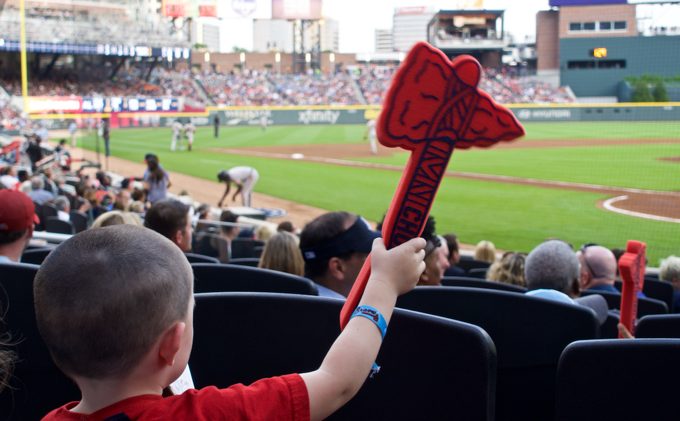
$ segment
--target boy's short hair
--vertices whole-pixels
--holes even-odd
[[[87,230],[70,238],[55,249],[40,267],[34,282],[34,300],[38,328],[57,366],[68,375],[94,379],[114,378],[128,374],[141,360],[161,334],[175,322],[186,318],[193,285],[192,270],[186,258],[176,245],[152,230],[130,225],[118,225]]]
[[[144,220],[144,225],[153,230],[170,239],[174,236],[177,231],[185,230],[190,206],[183,203],[175,199],[163,199],[153,204],[150,209],[146,212]]]

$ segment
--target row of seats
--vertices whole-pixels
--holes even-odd
[[[353,419],[371,416],[381,419],[435,419],[450,418],[452,413],[461,419],[552,419],[554,408],[561,409],[554,396],[562,392],[555,382],[560,354],[573,341],[601,338],[599,327],[591,310],[506,291],[459,287],[421,287],[399,298],[399,308],[418,311],[397,310],[378,360],[384,370],[375,378],[368,381],[357,398],[333,418]],[[312,281],[280,273],[230,265],[194,264],[196,287],[195,339],[190,364],[197,387],[213,384],[224,386],[237,382],[250,382],[261,377],[315,368],[338,333],[338,314],[343,301],[316,297]],[[12,390],[0,396],[0,414],[12,414],[13,419],[35,419],[51,408],[78,397],[77,388],[54,367],[38,334],[32,309],[32,281],[38,266],[25,264],[2,264],[0,268],[0,282],[3,293],[1,304],[5,314],[5,327],[13,336],[20,359],[17,365]],[[637,336],[679,337],[680,316],[649,316],[640,321]],[[249,292],[203,293],[202,285],[218,282],[210,274],[225,266],[232,272],[228,278],[222,278],[220,288],[235,291],[268,291],[290,281],[286,288],[307,286],[298,295]]]

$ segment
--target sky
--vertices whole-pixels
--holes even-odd
[[[528,35],[532,40],[535,36],[535,16],[537,11],[549,9],[548,0],[323,0],[323,16],[335,19],[339,22],[340,44],[340,52],[359,53],[374,51],[374,29],[391,29],[394,9],[399,7],[426,6],[437,9],[453,9],[481,1],[485,9],[498,9],[505,10],[505,29],[514,35],[516,40],[523,40]],[[223,51],[231,51],[233,46],[252,49],[252,24],[250,20],[233,18],[224,19],[229,28],[221,41]],[[271,0],[256,0],[261,14],[271,13]],[[221,0],[220,5],[228,6],[229,2]],[[233,14],[233,11],[224,9],[225,14]]]

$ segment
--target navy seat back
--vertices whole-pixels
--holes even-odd
[[[469,277],[445,277],[442,278],[442,285],[454,287],[466,287],[490,289],[522,293],[526,292],[526,288],[514,285],[495,282]]]
[[[237,238],[232,240],[231,247],[231,258],[259,258],[263,250],[265,243],[261,241],[248,238]]]
[[[47,217],[44,223],[45,227],[45,231],[53,233],[68,234],[75,234],[75,228],[73,224],[69,221],[64,221],[56,217]]]
[[[566,345],[576,340],[598,338],[599,328],[594,312],[590,309],[573,304],[557,302],[512,292],[475,288],[453,287],[418,287],[398,299],[396,306],[462,321],[480,326],[490,335],[496,346],[498,358],[496,420],[549,420],[553,418],[554,404],[555,376],[559,356]]]
[[[234,259],[230,259],[229,264],[237,265],[254,267],[258,267],[258,266],[260,259],[258,258],[238,258]]]
[[[209,263],[220,264],[219,260],[215,257],[208,256],[194,253],[185,253],[185,255],[190,263]]]
[[[487,271],[488,273],[488,268],[472,268],[467,271],[468,276],[481,279],[486,279]]]
[[[634,340],[612,340],[578,341],[571,344],[565,349],[560,359],[557,378],[557,401],[556,412],[558,421],[645,420],[665,421],[678,420],[678,412],[675,403],[678,391],[672,385],[664,384],[663,379],[676,379],[680,374],[680,365],[673,362],[680,360],[680,339],[636,339]]]
[[[465,256],[461,256],[461,260],[455,265],[468,272],[472,269],[489,269],[490,263],[469,258]]]
[[[439,420],[455,418],[463,420],[493,420],[495,355],[493,343],[482,329],[468,324],[428,315],[396,309],[377,360],[382,369],[374,378],[368,379],[356,397],[330,418],[337,420]],[[316,370],[339,332],[339,314],[343,301],[336,299],[285,294],[247,293],[221,293],[217,294],[196,294],[194,345],[190,360],[192,374],[197,387],[212,385],[223,387],[239,382],[248,384],[260,378]]]
[[[81,232],[87,229],[89,224],[89,220],[88,215],[84,213],[73,209],[70,213],[70,220],[74,227],[76,232],[77,233]]]
[[[665,314],[663,315],[649,315],[642,318],[638,321],[635,332],[635,336],[639,338],[680,338],[680,314]]]
[[[638,298],[637,313],[639,318],[647,315],[656,314],[664,314],[668,313],[668,306],[662,301],[650,298]],[[604,291],[597,291],[585,290],[580,293],[583,296],[598,294],[604,297],[610,309],[620,309],[621,294]]]
[[[41,265],[47,256],[53,249],[52,247],[45,247],[41,248],[29,249],[24,250],[21,258],[21,262],[29,264]]]
[[[317,295],[318,291],[313,281],[305,278],[282,272],[237,265],[201,263],[194,263],[192,267],[194,275],[194,289],[195,293],[214,292],[234,292],[238,291],[257,292],[273,292],[311,295]]]
[[[74,383],[70,380],[54,365],[47,349],[39,334],[35,318],[33,299],[33,280],[39,266],[28,264],[0,264],[0,312],[4,315],[0,334],[10,334],[11,341],[10,349],[16,353],[17,359],[9,386],[0,395],[0,420],[37,420],[51,410],[68,402],[80,399],[80,392]]]

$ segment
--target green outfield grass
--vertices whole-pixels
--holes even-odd
[[[194,152],[169,152],[170,130],[166,128],[114,130],[112,136],[112,153],[122,158],[140,162],[146,152],[158,153],[163,164],[167,169],[213,180],[218,170],[237,165],[252,165],[262,174],[255,191],[330,210],[349,210],[374,220],[380,219],[389,203],[400,176],[398,172],[334,166],[306,162],[226,155],[204,150],[210,148],[315,143],[361,142],[364,130],[361,126],[306,126],[302,127],[271,127],[263,134],[259,128],[223,128],[221,140],[212,139],[212,128],[199,128]],[[599,194],[498,183],[447,178],[443,183],[433,210],[437,220],[438,232],[456,231],[463,242],[473,244],[482,239],[491,239],[499,248],[527,251],[547,237],[563,238],[577,246],[586,242],[597,242],[610,247],[623,247],[627,238],[649,242],[650,264],[657,265],[660,257],[680,253],[680,224],[657,222],[615,214],[597,208],[594,203],[607,197]],[[486,173],[510,173],[533,178],[552,177],[559,180],[662,189],[678,189],[680,165],[655,161],[656,154],[680,155],[677,147],[666,153],[655,145],[618,147],[523,149],[455,152],[451,170]],[[87,136],[81,140],[84,147],[92,149],[94,145],[93,137]],[[625,169],[610,163],[624,159],[631,164]],[[549,131],[550,125],[540,124],[536,130]],[[630,168],[645,168],[636,175],[630,173]],[[405,157],[395,157],[393,163],[402,163]],[[655,128],[646,124],[635,124],[639,127]],[[534,133],[533,126],[527,126],[527,132]],[[570,123],[572,130],[579,124]]]

